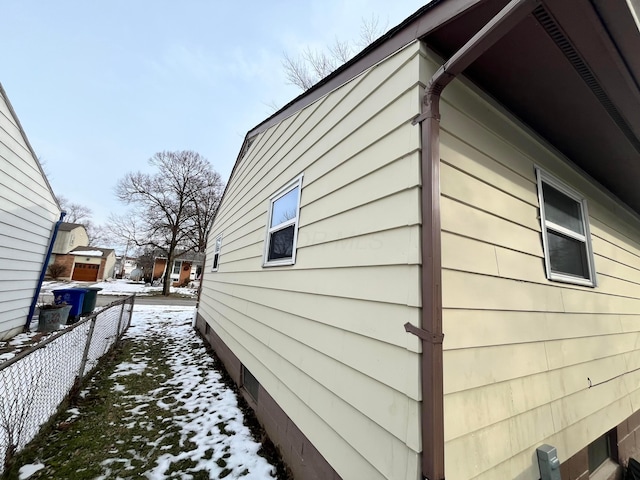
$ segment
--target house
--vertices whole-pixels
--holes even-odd
[[[79,246],[89,246],[89,238],[85,226],[81,224],[75,223],[62,222],[59,229],[53,249],[52,261],[55,261],[56,255],[66,255],[75,248]]]
[[[536,456],[556,452],[563,480],[618,478],[628,458],[640,455],[640,33],[637,1],[441,0],[423,7],[342,67],[247,133],[210,233],[196,326],[216,351],[297,479],[489,480],[494,479],[538,480],[542,475]]]
[[[137,259],[132,257],[116,256],[115,274],[118,278],[129,278],[130,274],[137,268]]]
[[[0,339],[9,338],[22,331],[29,315],[31,305],[35,305],[40,285],[39,279],[42,272],[51,239],[61,218],[60,208],[50,185],[19,121],[2,85],[0,85]]]
[[[171,276],[172,286],[181,286],[200,278],[204,261],[204,254],[190,251],[177,254],[174,260],[171,272]],[[166,272],[167,257],[163,256],[158,256],[154,258],[153,275],[153,280],[157,280],[163,278]]]
[[[61,222],[50,260],[49,265],[59,265],[64,267],[63,273],[57,277],[59,279],[90,282],[101,281],[114,277],[116,270],[116,255],[113,249],[90,246],[88,234],[84,225],[75,223]]]
[[[70,266],[70,280],[94,282],[106,280],[110,278],[114,278],[115,272],[116,257],[114,249],[86,246],[77,246],[67,255],[72,258],[72,263]]]

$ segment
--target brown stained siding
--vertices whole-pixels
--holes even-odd
[[[70,279],[73,271],[74,259],[75,259],[74,255],[56,255],[54,263],[57,264],[66,266],[66,271],[62,278]],[[47,274],[48,276],[48,271]]]
[[[153,275],[153,279],[159,278],[161,277],[165,267],[166,261],[165,259],[156,259],[154,263]]]
[[[254,410],[257,418],[271,440],[278,449],[288,467],[290,468],[296,480],[342,480],[326,460],[280,407],[266,390],[260,384],[257,404],[242,388],[241,392],[248,403]],[[241,362],[233,353],[211,327],[206,330],[206,320],[198,313],[195,327],[211,346],[236,384],[241,385]]]
[[[98,273],[97,280],[99,281],[103,280],[106,262],[106,259],[102,257]]]

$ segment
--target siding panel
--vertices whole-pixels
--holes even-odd
[[[419,431],[419,341],[404,331],[404,322],[419,324],[420,303],[419,286],[419,130],[410,121],[420,111],[419,46],[415,43],[257,137],[231,180],[210,236],[224,235],[218,272],[205,271],[199,312],[343,478],[415,479],[418,473]],[[299,174],[304,172],[296,264],[289,267],[261,268],[270,195]]]
[[[0,212],[0,339],[9,337],[20,331],[24,324],[33,295],[53,226],[59,214],[56,202],[36,159],[32,154],[5,97],[0,88],[0,202],[2,206]]]
[[[536,447],[544,443],[556,446],[562,462],[639,409],[638,372],[632,372],[640,363],[640,219],[525,127],[470,85],[456,80],[443,94],[441,148],[442,169],[443,317],[444,330],[446,478],[471,479],[516,478],[520,480],[537,480],[540,476],[534,461]],[[546,280],[540,227],[535,166],[539,166],[586,196],[598,284],[594,289]],[[425,55],[422,70],[431,71],[438,65]],[[596,386],[589,388],[588,377]]]

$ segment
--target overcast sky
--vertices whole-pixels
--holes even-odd
[[[207,157],[226,182],[246,132],[273,112],[272,104],[283,105],[302,92],[285,81],[282,64],[283,51],[295,55],[307,46],[322,47],[335,39],[357,40],[362,19],[375,15],[391,28],[419,9],[427,0],[320,0],[300,1],[138,0],[3,0],[0,34],[0,79],[37,155],[41,158],[55,193],[92,208],[95,222],[103,223],[111,212],[120,213],[126,209],[116,200],[113,192],[116,181],[128,171],[147,170],[147,161],[156,151],[192,149]]]

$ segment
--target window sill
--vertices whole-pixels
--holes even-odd
[[[589,480],[618,480],[622,478],[622,467],[611,459],[607,459],[604,463],[597,468],[589,477]]]
[[[556,274],[552,273],[552,274],[548,276],[548,280],[555,282],[581,286],[595,288],[596,286],[595,281],[588,279],[584,279],[570,276],[566,275]]]
[[[263,267],[265,268],[283,266],[290,266],[295,264],[295,261],[288,259],[289,260],[277,261],[273,261],[265,263],[263,263]]]

